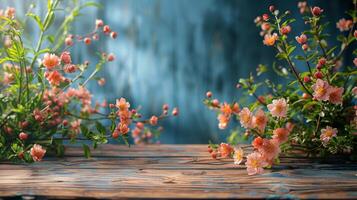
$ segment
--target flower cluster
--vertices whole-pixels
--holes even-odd
[[[92,101],[92,95],[85,85],[91,80],[97,80],[100,87],[106,83],[105,79],[97,76],[99,71],[103,68],[107,62],[112,62],[116,59],[113,53],[100,52],[99,61],[94,67],[87,61],[76,63],[71,54],[71,48],[76,45],[89,45],[103,36],[107,36],[114,40],[119,35],[100,19],[96,20],[94,24],[94,30],[85,35],[67,34],[71,24],[76,16],[72,14],[63,19],[56,35],[46,35],[46,31],[51,28],[60,0],[48,1],[48,8],[46,16],[43,20],[34,13],[27,13],[28,17],[34,19],[40,30],[40,35],[36,48],[28,46],[29,42],[24,42],[26,32],[16,18],[14,8],[8,8],[4,11],[0,9],[0,20],[1,28],[0,37],[3,41],[1,48],[1,62],[3,66],[1,72],[0,84],[1,88],[0,101],[0,152],[0,160],[6,160],[32,162],[41,161],[48,151],[63,156],[64,148],[63,142],[67,140],[82,143],[85,157],[90,156],[90,149],[87,141],[91,142],[94,149],[99,144],[107,143],[109,138],[129,144],[130,140],[129,134],[131,126],[135,127],[132,132],[133,143],[150,143],[155,142],[162,128],[152,129],[164,118],[169,116],[169,107],[165,103],[163,112],[159,117],[153,116],[146,120],[136,109],[132,108],[125,98],[116,99],[116,104],[108,104],[106,100],[101,103]],[[81,5],[78,2],[71,6],[77,11],[93,4]],[[172,112],[173,117],[178,114],[178,109],[174,108]],[[47,38],[51,42],[46,46],[42,45]],[[90,72],[88,77],[86,72]]]
[[[237,102],[230,103],[220,103],[219,100],[213,98],[212,92],[207,92],[204,102],[208,107],[218,112],[218,127],[223,130],[229,126],[229,122],[234,114],[242,127],[233,132],[228,138],[228,143],[222,143],[218,145],[212,144],[207,148],[213,159],[232,157],[235,164],[240,164],[244,161],[249,175],[262,174],[264,168],[270,167],[279,162],[279,153],[305,152],[307,156],[327,156],[333,154],[345,154],[350,155],[349,159],[356,159],[357,145],[357,107],[356,102],[357,84],[357,57],[352,61],[343,61],[343,55],[357,38],[357,32],[355,28],[357,9],[348,12],[350,19],[342,18],[335,25],[342,33],[336,38],[342,43],[338,52],[338,46],[329,47],[327,34],[324,33],[324,28],[328,25],[323,23],[323,15],[327,11],[317,6],[310,6],[305,2],[299,2],[298,7],[305,23],[309,28],[296,36],[292,37],[293,25],[295,19],[290,17],[290,11],[282,13],[273,6],[269,6],[269,13],[257,17],[254,21],[261,30],[260,34],[263,38],[263,45],[273,47],[277,52],[276,56],[279,67],[274,63],[273,70],[288,84],[274,83],[269,79],[259,83],[256,79],[269,69],[264,65],[259,65],[256,77],[252,74],[246,79],[240,79],[237,88],[245,88],[248,94],[255,97],[255,101],[241,109]],[[248,139],[252,145],[233,147],[243,139]],[[256,93],[263,84],[267,86],[267,93],[260,96]],[[352,49],[352,54],[356,57],[357,51]],[[302,48],[299,52],[296,47]],[[237,134],[242,130],[243,134]],[[246,148],[251,150],[242,150]]]

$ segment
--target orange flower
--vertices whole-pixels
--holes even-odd
[[[45,75],[46,78],[52,86],[57,86],[63,81],[64,81],[65,78],[57,71],[52,71],[50,72],[46,72]]]
[[[54,54],[52,54],[46,53],[44,56],[42,63],[48,70],[52,70],[52,69],[60,64],[60,58]]]
[[[278,36],[275,32],[273,35],[269,34],[266,34],[264,37],[263,43],[267,46],[273,46],[278,38]]]
[[[234,150],[230,145],[225,143],[221,143],[219,147],[219,152],[220,152],[222,157],[225,158],[229,157]]]
[[[34,144],[32,148],[30,150],[30,154],[32,157],[34,161],[41,161],[44,156],[46,152],[46,150],[41,147],[43,146],[36,144]]]

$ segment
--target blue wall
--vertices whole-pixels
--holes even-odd
[[[259,63],[271,64],[274,58],[274,53],[273,49],[263,46],[259,31],[253,22],[255,17],[267,11],[268,5],[274,4],[282,10],[291,9],[293,15],[299,15],[296,5],[298,1],[284,1],[238,0],[234,1],[220,0],[107,0],[99,2],[103,5],[102,9],[89,8],[75,25],[74,33],[85,33],[93,27],[93,23],[96,18],[101,18],[120,34],[117,40],[107,40],[94,46],[102,50],[115,53],[117,57],[116,62],[108,64],[101,75],[107,79],[107,83],[104,88],[99,88],[95,82],[89,85],[94,94],[96,99],[104,99],[113,100],[118,97],[127,97],[136,106],[141,105],[144,115],[161,111],[161,104],[166,103],[180,108],[180,117],[164,121],[165,130],[161,140],[164,143],[206,143],[209,139],[217,141],[226,137],[228,131],[217,130],[216,114],[206,109],[202,102],[206,91],[211,90],[221,100],[233,101],[243,98],[235,88],[239,77],[245,77],[254,70]],[[335,23],[343,14],[343,9],[349,6],[350,2],[342,0],[326,1],[319,0],[309,2],[321,6],[329,16],[331,23],[329,31],[333,34],[337,34]],[[75,48],[75,60],[79,61],[90,58],[94,62],[95,53],[92,48]],[[300,21],[293,26],[292,36],[299,34],[305,25]],[[37,12],[43,12],[46,6],[45,1],[35,1]],[[3,5],[13,4],[20,9],[28,8],[19,1],[15,2],[8,0]],[[278,81],[273,74],[266,75]]]

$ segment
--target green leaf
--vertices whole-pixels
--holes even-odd
[[[44,29],[44,27],[39,16],[33,13],[28,13],[27,16],[28,16],[35,20],[37,23],[41,31],[45,30]]]
[[[99,130],[97,131],[103,135],[105,135],[106,131],[106,129],[100,122],[96,121],[96,129]]]
[[[84,153],[84,155],[86,158],[90,158],[91,156],[91,154],[89,146],[85,144],[82,144],[83,149]]]

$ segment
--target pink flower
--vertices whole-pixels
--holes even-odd
[[[116,102],[116,107],[120,110],[126,110],[130,108],[130,104],[127,102],[125,98],[119,98],[121,99],[117,99]]]
[[[13,19],[15,16],[16,11],[15,8],[11,7],[7,7],[7,9],[5,11],[5,16],[8,18]]]
[[[48,70],[52,70],[52,69],[60,64],[60,58],[54,54],[45,53],[44,58],[43,57],[42,63]]]
[[[298,43],[301,44],[301,45],[306,43],[307,41],[307,36],[304,34],[299,35],[301,36],[296,36],[296,38],[295,38]]]
[[[267,117],[262,109],[259,109],[256,113],[254,117],[253,115],[252,122],[253,127],[256,127],[260,132],[264,132],[266,125],[268,121],[268,117]]]
[[[218,150],[223,158],[225,158],[229,157],[234,150],[231,146],[231,145],[225,143],[221,143]]]
[[[54,71],[46,72],[45,75],[46,78],[52,86],[57,86],[66,79],[56,70]]]
[[[356,67],[357,67],[357,58],[354,58],[353,62]],[[356,29],[356,31],[357,31],[357,30]]]
[[[172,111],[172,115],[175,116],[179,115],[179,109],[175,107]]]
[[[276,140],[270,139],[272,140],[267,139],[263,139],[263,143],[260,149],[259,147],[258,150],[262,155],[264,160],[270,164],[272,164],[274,160],[278,155],[280,153],[280,149],[279,144]]]
[[[266,34],[264,37],[263,44],[267,46],[273,46],[278,38],[278,36],[275,32],[273,35],[269,34]]]
[[[4,73],[3,83],[6,85],[7,85],[14,81],[15,79],[15,78],[14,74],[9,73],[5,72]]]
[[[240,111],[238,115],[239,115],[240,119],[241,126],[245,128],[252,128],[252,114],[249,109],[245,107],[246,108],[244,108]]]
[[[280,144],[285,142],[288,141],[289,131],[288,129],[284,128],[278,128],[273,131],[273,135],[272,138]]]
[[[344,93],[344,88],[342,87],[330,87],[329,101],[334,104],[341,104],[342,106],[342,101],[343,101],[342,97],[343,91]]]
[[[247,168],[248,175],[252,175],[259,174],[263,173],[264,170],[263,167],[267,167],[268,165],[268,163],[263,159],[261,154],[257,152],[253,152],[247,156],[247,161],[245,164]]]
[[[74,73],[77,69],[76,65],[72,64],[69,64],[65,65],[63,69],[65,73]]]
[[[329,127],[331,126],[326,126],[326,128],[325,129],[321,129],[321,132],[320,139],[324,145],[326,145],[332,137],[336,137],[336,136],[338,132],[339,131],[335,128]]]
[[[330,85],[327,82],[320,79],[317,79],[316,83],[312,86],[312,88],[314,91],[313,95],[315,99],[322,101],[326,101],[329,100],[330,89]]]
[[[65,40],[65,44],[68,46],[72,46],[73,44],[73,39],[70,37],[66,37]]]
[[[30,154],[32,157],[34,161],[41,161],[44,156],[46,152],[46,150],[42,148],[42,146],[38,144],[34,144],[32,148],[30,150]]]
[[[80,132],[80,128],[81,120],[76,120],[72,122],[71,123],[71,127],[70,128],[75,134],[79,134]]]
[[[343,18],[339,20],[336,24],[336,26],[341,32],[346,31],[347,31],[352,28],[353,24],[352,20],[347,20]]]
[[[70,64],[71,62],[71,57],[70,52],[66,51],[62,52],[62,53],[60,57],[61,61],[65,64]]]
[[[130,130],[127,124],[125,123],[120,122],[117,127],[117,130],[122,134],[127,134]]]
[[[103,78],[102,78],[97,81],[100,86],[104,86],[106,82],[107,81]]]
[[[235,148],[234,150],[234,154],[233,156],[234,160],[234,164],[238,165],[242,162],[244,157],[244,153],[243,149],[239,147],[240,148]]]
[[[115,55],[111,53],[111,54],[108,55],[107,60],[107,61],[111,62],[114,61],[115,57]]]
[[[283,98],[275,100],[274,101],[273,99],[272,104],[267,105],[269,111],[271,112],[272,116],[279,117],[286,117],[287,113],[288,105],[285,99]]]

